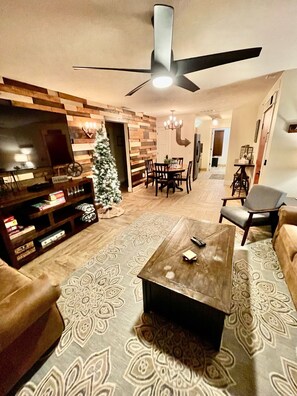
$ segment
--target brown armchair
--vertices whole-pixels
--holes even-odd
[[[38,278],[32,280],[27,277],[5,263],[0,258],[0,362],[0,394],[5,395],[19,380],[57,341],[61,335],[64,328],[64,323],[59,311],[55,303],[60,294],[60,288],[51,284],[47,275],[42,275]]]

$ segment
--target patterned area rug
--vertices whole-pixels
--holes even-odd
[[[209,178],[210,179],[224,180],[225,174],[221,174],[219,173],[217,174],[211,174]]]
[[[162,215],[148,214],[142,216],[82,268],[74,273],[63,286],[59,306],[65,320],[66,328],[56,349],[43,365],[37,369],[16,393],[21,396],[36,395],[67,395],[168,396],[262,395],[297,395],[297,315],[269,239],[249,244],[242,249],[236,241],[234,269],[232,313],[225,321],[221,350],[218,354],[209,345],[187,330],[153,314],[143,314],[141,281],[136,276],[158,246],[176,223],[178,218]]]

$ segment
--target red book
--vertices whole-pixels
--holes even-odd
[[[10,216],[4,219],[4,223],[6,223],[10,222],[14,220],[14,216]]]

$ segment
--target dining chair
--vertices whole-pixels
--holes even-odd
[[[155,180],[153,169],[153,161],[152,159],[149,159],[145,160],[145,169],[146,183],[146,188],[148,188],[148,185],[151,181],[153,186],[154,184],[154,178]]]
[[[160,163],[155,163],[154,166],[154,174],[156,191],[155,194],[157,197],[158,193],[159,185],[161,190],[166,186],[167,186],[167,198],[168,196],[169,188],[173,188],[173,192],[175,192],[175,182],[173,179],[169,179],[168,176],[168,170],[169,166],[168,164]]]
[[[172,157],[172,161],[176,162],[177,164],[182,166],[183,164],[183,157]]]
[[[223,204],[220,213],[219,224],[225,218],[245,231],[242,239],[241,246],[244,246],[248,233],[251,226],[256,226],[271,225],[271,230],[273,234],[277,224],[278,215],[278,211],[281,205],[282,205],[287,194],[285,192],[263,185],[254,185],[246,197],[238,197],[222,198]],[[233,206],[227,207],[226,205],[227,201],[233,200],[237,200],[240,199],[242,206]]]
[[[191,175],[192,165],[193,161],[189,161],[189,163],[187,169],[186,175],[184,176],[181,174],[176,176],[175,180],[179,182],[179,183],[183,183],[181,182],[184,181],[186,182],[187,193],[189,194],[189,191],[192,190],[191,185]]]

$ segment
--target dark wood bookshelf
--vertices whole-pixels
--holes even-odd
[[[97,211],[95,211],[96,218],[91,222],[83,222],[81,218],[84,212],[75,208],[82,203],[94,204],[94,192],[92,179],[88,178],[84,178],[66,182],[51,185],[39,191],[31,192],[26,191],[14,192],[7,194],[0,199],[0,230],[1,234],[0,243],[0,257],[9,264],[16,268],[18,268],[89,226],[98,221]],[[36,229],[11,239],[6,229],[4,219],[14,215],[19,225],[26,226],[34,225]],[[65,202],[43,210],[37,209],[31,206],[48,198],[49,194],[61,190],[64,192]],[[59,239],[44,247],[41,246],[39,239],[44,238],[53,234],[59,230],[65,230],[65,235]],[[30,254],[20,259],[20,254],[15,254],[15,249],[22,247],[32,241],[36,250]]]

